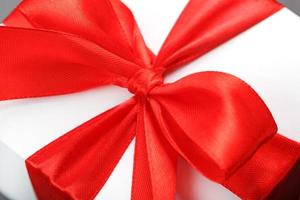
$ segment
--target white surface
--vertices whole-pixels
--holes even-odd
[[[224,71],[238,76],[250,84],[263,98],[271,110],[282,133],[290,138],[300,141],[300,109],[300,59],[299,55],[300,47],[300,19],[285,8],[261,23],[187,66],[175,72],[167,77],[167,81],[171,82],[183,76],[197,71],[212,70]],[[132,96],[126,90],[110,86],[108,87],[95,89],[80,93],[55,97],[0,102],[0,192],[15,200],[33,200],[33,195],[24,164],[26,158],[45,145],[83,122]],[[149,47],[157,52],[168,33],[187,1],[181,0],[174,1],[170,0],[160,1],[146,0],[142,1],[134,0],[126,0],[125,2],[133,12]],[[231,200],[239,199],[225,189],[203,177],[188,166],[185,162],[180,160],[178,170],[178,199],[189,200]],[[126,200],[130,199],[133,154],[134,144],[131,144],[109,180],[99,194],[96,199],[107,200]]]

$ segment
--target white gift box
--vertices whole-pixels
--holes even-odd
[[[300,18],[287,9],[284,8],[260,23],[186,66],[175,71],[166,77],[166,82],[172,82],[192,73],[206,70],[227,72],[239,77],[251,85],[268,105],[278,125],[280,133],[287,137],[300,142],[300,36]],[[25,165],[25,159],[47,144],[86,121],[131,97],[130,93],[122,88],[107,86],[78,93],[66,95],[22,100],[0,101],[0,192],[12,200],[36,200]],[[179,0],[175,1],[169,0],[160,1],[146,0],[141,1],[135,0],[124,0],[123,2],[131,9],[135,17],[147,44],[153,51],[157,52],[188,0]],[[223,187],[207,179],[182,160],[178,160],[177,199],[190,200],[233,200],[239,198]],[[134,145],[133,141],[105,185],[96,198],[98,200],[130,200]]]

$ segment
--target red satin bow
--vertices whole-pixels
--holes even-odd
[[[116,0],[25,0],[6,21],[6,25],[19,26],[19,28],[5,27],[0,28],[0,100],[65,94],[84,90],[106,84],[114,84],[128,89],[136,95],[127,101],[85,123],[49,144],[26,160],[27,167],[38,198],[56,200],[74,199],[83,200],[93,199],[105,183],[132,139],[136,137],[132,196],[132,200],[167,200],[175,198],[176,173],[176,161],[178,154],[210,179],[222,184],[244,199],[264,199],[294,165],[300,154],[299,144],[277,134],[277,127],[267,107],[255,92],[246,83],[231,75],[219,72],[204,72],[191,75],[171,84],[163,84],[163,75],[170,70],[183,65],[202,55],[264,19],[282,7],[272,0],[219,0],[215,1],[197,0],[190,1],[176,23],[157,56],[147,48],[131,13],[123,4]]]

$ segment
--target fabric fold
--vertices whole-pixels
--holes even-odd
[[[145,199],[154,200],[175,199],[176,179],[176,170],[177,154],[168,142],[162,135],[160,128],[156,120],[150,104],[144,100],[140,100],[137,124],[135,157],[134,162],[134,173],[133,178],[132,199],[134,200]]]
[[[259,148],[257,150],[253,156],[233,174],[225,180],[222,184],[227,188],[237,194],[240,198],[245,199],[253,200],[268,199],[274,199],[270,195],[272,191],[287,175],[293,167],[299,158],[300,152],[300,144],[285,137],[277,134],[266,142]],[[294,196],[295,192],[299,194],[295,189],[290,188],[291,191],[294,190],[294,192],[288,192],[282,191],[281,197],[288,198],[288,196]],[[295,182],[293,187],[297,187],[299,180]]]

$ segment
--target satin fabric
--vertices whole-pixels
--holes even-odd
[[[178,156],[183,157],[195,168],[212,180],[223,185],[243,199],[265,199],[289,171],[300,156],[300,145],[278,134],[276,124],[268,108],[251,87],[237,77],[222,72],[202,72],[191,75],[171,84],[163,84],[163,75],[197,58],[276,12],[283,7],[273,0],[219,0],[215,1],[193,0],[188,3],[156,57],[145,44],[133,16],[127,7],[117,0],[24,0],[6,20],[5,24],[10,27],[0,27],[0,99],[4,100],[65,94],[76,92],[107,84],[114,84],[125,88],[134,93],[134,97],[83,124],[44,147],[26,160],[27,168],[38,199],[45,199],[63,200],[67,199],[86,200],[93,199],[105,183],[131,141],[136,137],[132,193],[132,200],[158,200],[175,199],[176,173],[176,161]]]

